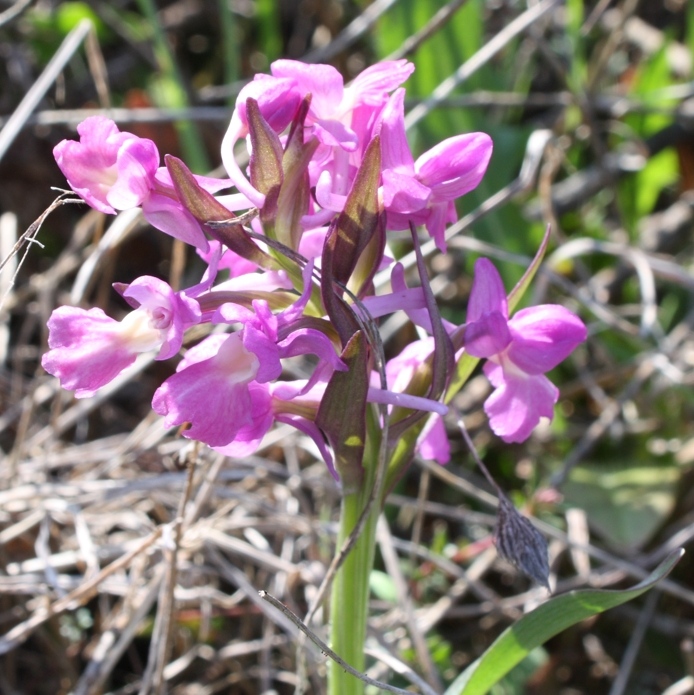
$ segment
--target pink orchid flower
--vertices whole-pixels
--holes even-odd
[[[253,425],[253,413],[264,408],[254,404],[257,400],[270,398],[266,384],[280,376],[282,370],[276,346],[261,334],[251,328],[236,333],[212,335],[190,349],[177,367],[177,372],[163,383],[154,394],[152,406],[157,413],[165,417],[165,427],[191,423],[184,435],[216,447],[228,445],[235,439],[240,429]]]
[[[468,320],[465,332],[465,349],[472,356],[488,359],[483,369],[495,389],[484,405],[492,430],[506,442],[521,442],[528,438],[543,416],[552,420],[554,404],[558,401],[559,391],[544,375],[567,357],[587,336],[586,328],[580,319],[564,307],[556,305],[544,305],[522,309],[509,319],[507,298],[499,273],[489,260],[482,258],[476,261],[475,274],[468,307]]]
[[[251,421],[239,429],[233,441],[229,445],[213,448],[218,452],[234,458],[250,455],[256,451],[265,435],[275,422],[288,424],[311,438],[316,445],[330,473],[335,480],[339,482],[339,476],[335,468],[333,456],[322,432],[314,422],[325,390],[326,382],[321,381],[312,385],[313,379],[279,382],[260,386],[251,384]]]
[[[98,308],[88,310],[64,305],[53,312],[48,322],[49,334],[48,342],[50,350],[42,357],[42,365],[47,372],[59,378],[63,388],[74,391],[77,398],[90,397],[134,362],[138,354],[158,349],[157,360],[168,359],[180,350],[185,329],[200,322],[200,310],[197,302],[172,290],[166,283],[156,278],[146,276],[137,279],[123,290],[123,296],[137,308],[120,321],[111,318]]]
[[[81,141],[63,140],[53,149],[56,162],[73,189],[92,207],[107,214],[115,214],[117,209],[121,210],[141,205],[151,187],[150,183],[159,165],[159,153],[153,141],[140,138],[131,133],[121,132],[113,121],[102,116],[92,116],[76,127]]]
[[[241,171],[234,157],[233,150],[235,143],[249,133],[246,111],[246,100],[250,97],[255,99],[262,115],[278,134],[292,121],[301,100],[310,94],[311,100],[305,123],[308,137],[314,136],[321,143],[309,166],[311,185],[315,186],[320,176],[324,174],[322,190],[327,188],[335,197],[327,197],[329,204],[327,210],[307,216],[303,227],[310,229],[327,223],[346,195],[379,114],[391,91],[404,82],[414,70],[414,66],[405,60],[387,61],[368,68],[358,75],[349,87],[345,87],[341,74],[332,65],[310,64],[292,60],[278,60],[271,64],[271,75],[259,75],[240,92],[232,118],[222,144],[222,160],[227,172],[239,190],[257,207],[261,208],[266,197],[255,189]]]
[[[379,63],[358,75],[350,87],[345,88],[342,75],[330,65],[310,64],[292,60],[277,60],[270,66],[273,77],[294,80],[301,94],[311,93],[311,104],[306,122],[321,143],[330,147],[339,147],[348,152],[355,151],[359,145],[359,137],[352,127],[352,113],[360,106],[366,105],[380,109],[388,93],[407,79],[414,69],[411,63],[404,60]],[[359,120],[365,120],[362,113]]]
[[[199,224],[179,201],[166,167],[159,167],[159,152],[154,142],[127,132],[121,132],[113,121],[102,116],[87,117],[78,127],[79,141],[63,140],[53,149],[56,162],[73,190],[92,207],[106,214],[115,214],[119,210],[126,210],[141,206],[145,217],[150,224],[161,231],[203,250],[207,250],[207,240]],[[201,186],[212,194],[231,185],[228,180],[196,177]]]
[[[477,187],[485,173],[492,151],[492,140],[486,133],[472,133],[453,137],[443,141],[414,161],[406,137],[404,119],[404,89],[397,89],[383,109],[380,126],[382,157],[383,204],[387,213],[387,228],[394,230],[408,229],[410,220],[416,224],[425,226],[441,251],[446,252],[445,224],[455,222],[457,217],[454,200]]]

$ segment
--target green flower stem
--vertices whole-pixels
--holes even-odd
[[[361,533],[336,576],[331,589],[330,616],[331,626],[330,630],[331,648],[356,670],[363,672],[365,667],[364,647],[367,627],[369,595],[369,582],[374,560],[377,521],[382,507],[380,491],[376,491],[376,497]],[[378,478],[377,473],[380,439],[378,428],[374,426],[375,417],[371,414],[364,456],[364,483],[358,491],[344,496],[341,507],[339,532],[337,544],[338,551],[350,536],[370,498]],[[330,661],[328,668],[328,695],[364,695],[364,683],[341,668],[337,663]]]

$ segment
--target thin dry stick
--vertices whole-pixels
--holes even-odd
[[[138,546],[109,565],[96,576],[81,585],[64,597],[56,601],[44,609],[37,610],[30,618],[16,626],[0,638],[0,654],[5,654],[16,647],[29,637],[32,631],[53,616],[65,610],[71,609],[76,602],[80,605],[86,603],[98,589],[100,583],[109,576],[129,565],[132,560],[156,542],[161,535],[162,529],[158,528],[138,545]]]
[[[18,15],[31,4],[32,0],[18,0],[16,3],[7,9],[0,13],[0,27],[8,23]]]
[[[180,546],[185,509],[192,492],[197,454],[199,446],[195,446],[193,455],[187,461],[188,475],[184,492],[179,501],[179,505],[174,523],[173,545],[166,553],[167,557],[168,569],[166,580],[163,585],[151,640],[148,665],[144,675],[139,695],[145,695],[150,692],[161,695],[165,682],[163,676],[164,669],[169,657],[173,627],[174,593],[178,575],[177,568],[178,551]]]
[[[14,281],[19,270],[24,262],[29,249],[32,243],[37,243],[36,237],[48,215],[57,208],[63,205],[77,203],[82,205],[83,200],[68,196],[74,195],[70,192],[65,192],[60,194],[54,201],[29,227],[19,238],[11,250],[5,257],[0,260],[0,273],[10,260],[20,253],[23,247],[26,247],[25,251],[19,262],[15,265],[13,275],[11,280],[7,286],[7,290],[4,295],[0,299],[0,308],[1,310],[9,292],[14,285]]]
[[[405,125],[407,129],[411,128],[444,100],[459,85],[467,79],[490,60],[514,38],[551,10],[558,4],[558,0],[543,0],[520,15],[489,41],[468,60],[451,76],[442,82],[433,92],[431,96],[415,108],[406,116]]]
[[[394,547],[392,537],[388,523],[382,514],[378,519],[377,538],[386,570],[393,580],[397,593],[399,606],[405,617],[405,622],[413,644],[418,661],[424,670],[428,683],[436,689],[443,690],[442,684],[429,650],[423,633],[419,628],[414,613],[413,605],[407,584],[399,564],[399,559]]]
[[[93,23],[88,19],[83,19],[67,36],[44,70],[28,91],[12,115],[8,120],[0,133],[0,159],[2,159],[17,135],[21,130],[26,120],[43,98],[50,87],[78,49],[89,32],[93,30]]]
[[[109,85],[108,84],[108,71],[104,57],[100,47],[96,30],[93,27],[86,37],[85,46],[85,50],[89,66],[99,99],[100,105],[107,110],[111,105]]]
[[[617,676],[614,681],[608,695],[623,695],[628,684],[629,678],[645,636],[647,630],[652,619],[658,602],[660,597],[660,592],[656,589],[648,593],[645,604],[639,616],[639,618],[630,638],[621,662]]]
[[[283,604],[264,590],[257,592],[261,598],[269,603],[279,610],[291,620],[299,629],[306,636],[320,649],[322,653],[330,658],[346,671],[365,683],[389,692],[397,693],[401,695],[411,695],[411,691],[401,689],[373,679],[355,669],[335,653],[292,612]]]
[[[446,23],[455,13],[459,9],[469,1],[467,0],[452,0],[448,4],[438,10],[432,18],[418,31],[404,41],[398,49],[384,59],[387,60],[396,60],[407,57],[416,51],[418,47],[446,24]]]
[[[126,614],[122,614],[116,619],[118,624],[103,632],[92,654],[92,658],[83,672],[73,691],[73,695],[87,695],[91,693],[98,692],[109,677],[124,652],[131,644],[140,626],[152,607],[160,591],[160,585],[163,578],[164,568],[160,565],[158,572],[148,585],[140,593],[139,604]]]

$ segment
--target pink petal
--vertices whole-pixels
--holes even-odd
[[[434,348],[434,340],[431,336],[423,339],[414,341],[405,346],[400,354],[388,361],[385,368],[388,386],[390,390],[398,392],[404,391],[409,384],[416,370],[431,354]],[[377,384],[380,388],[380,380]]]
[[[513,339],[508,351],[508,356],[514,364],[528,374],[542,374],[552,369],[562,361],[582,342],[586,340],[587,332],[584,323],[575,315],[560,305],[542,305],[521,310],[508,321]]]
[[[314,128],[313,133],[321,143],[330,147],[340,147],[348,152],[352,152],[357,149],[358,141],[357,135],[353,130],[337,120],[331,119],[316,119],[314,122]]]
[[[441,203],[435,204],[433,194],[429,204],[429,213],[425,222],[426,227],[431,237],[435,242],[437,247],[442,253],[446,252],[447,248],[445,236],[445,227],[446,223],[450,218],[450,211],[451,205],[445,201]]]
[[[154,394],[152,408],[159,414],[165,416],[165,426],[171,427],[188,422],[192,424],[185,433],[186,437],[199,440],[211,446],[225,446],[233,441],[241,428],[251,424],[252,405],[248,384],[255,377],[259,366],[257,357],[246,350],[238,334],[223,336],[221,342],[214,336],[215,340],[207,340],[199,345],[195,358],[201,357],[218,346],[218,352],[211,357],[194,362],[190,361],[192,350],[188,352],[183,368],[164,382]]]
[[[68,390],[74,390],[77,398],[90,397],[100,388],[107,384],[135,361],[136,353],[130,350],[126,342],[120,335],[120,323],[109,317],[100,309],[94,308],[88,311],[75,307],[63,306],[54,311],[48,321],[49,336],[48,343],[51,349],[42,356],[42,365],[47,372],[60,379],[62,387]]]
[[[360,103],[381,103],[384,94],[388,93],[400,86],[414,71],[415,65],[404,59],[393,61],[383,61],[367,68],[357,75],[345,91],[354,92],[356,100]]]
[[[506,294],[500,275],[489,259],[481,258],[476,261],[474,268],[474,279],[467,309],[467,322],[471,323],[480,319],[485,313],[500,312],[502,316],[508,317],[508,312]]]
[[[125,210],[139,206],[148,195],[150,190],[154,185],[154,178],[159,166],[159,155],[156,145],[150,140],[138,138],[133,138],[123,144],[119,150],[117,160],[118,178],[107,195],[108,202],[117,210]]]
[[[270,65],[272,76],[293,79],[296,83],[302,98],[306,93],[311,93],[312,97],[310,113],[316,118],[329,118],[333,116],[342,102],[344,86],[344,82],[340,73],[332,66],[321,64],[309,64],[298,61],[284,59],[275,61]]]
[[[144,276],[137,279],[127,287],[123,293],[124,298],[132,298],[150,314],[150,323],[162,332],[163,341],[157,359],[162,360],[171,358],[181,349],[185,330],[190,327],[200,322],[201,314],[199,304],[191,298],[174,292],[168,284],[158,278]]]
[[[502,352],[511,342],[511,336],[506,318],[497,310],[483,315],[479,320],[468,324],[465,330],[465,349],[470,355],[480,358],[489,358]]]
[[[553,407],[558,399],[559,391],[544,375],[528,376],[510,375],[499,365],[487,361],[484,368],[485,373],[496,389],[485,402],[484,408],[489,418],[492,430],[507,443],[521,442],[527,439],[542,417],[553,418]]]
[[[407,215],[425,209],[431,195],[430,189],[422,185],[411,175],[387,168],[382,174],[384,207],[388,213],[395,212]]]
[[[115,214],[115,210],[107,200],[107,196],[118,175],[116,164],[119,149],[125,142],[138,138],[130,133],[120,132],[113,121],[101,116],[93,116],[82,122],[77,129],[81,141],[63,140],[54,149],[54,156],[59,167],[73,190],[95,209],[108,214]]]
[[[395,170],[415,177],[415,165],[406,136],[404,120],[404,105],[405,89],[398,89],[391,95],[380,116],[380,124],[376,126],[379,133],[381,138],[382,170]]]
[[[251,382],[248,386],[251,403],[251,422],[239,429],[232,443],[222,447],[213,447],[216,451],[232,458],[238,458],[250,455],[256,451],[263,438],[272,425],[274,420],[271,405],[271,397],[267,386]]]
[[[286,128],[295,116],[302,98],[295,80],[290,78],[280,78],[263,74],[257,74],[253,81],[244,86],[238,95],[236,103],[236,111],[242,123],[247,127],[246,103],[248,98],[256,99],[262,116],[276,132],[280,133]]]
[[[428,460],[434,460],[439,464],[443,465],[449,462],[451,457],[450,443],[446,431],[442,416],[434,415],[418,440],[417,445],[418,452],[421,457]]]
[[[179,201],[168,196],[153,191],[142,203],[143,216],[155,228],[173,237],[204,251],[208,250],[208,240],[196,219],[183,207]]]
[[[255,378],[259,383],[265,383],[276,379],[282,374],[282,366],[280,362],[280,353],[277,345],[274,341],[269,339],[264,332],[258,330],[253,326],[248,324],[244,327],[243,334],[243,344],[245,349],[255,355],[258,361],[258,366]]]
[[[330,339],[319,330],[308,328],[303,328],[294,331],[284,340],[278,344],[280,358],[287,358],[302,355],[312,354],[317,356],[321,361],[331,365],[336,371],[344,371],[348,369],[339,357]]]
[[[476,188],[486,171],[492,151],[492,140],[486,133],[471,133],[450,138],[442,142],[417,159],[415,166],[418,179],[425,185],[431,188],[434,196],[437,200],[453,200]]]

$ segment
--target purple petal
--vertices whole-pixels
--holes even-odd
[[[500,353],[508,346],[512,339],[506,319],[498,310],[484,315],[478,320],[468,324],[465,330],[465,350],[472,356],[480,358],[488,358]]]
[[[404,59],[393,61],[383,61],[367,68],[360,73],[344,91],[354,92],[354,100],[358,103],[381,103],[384,94],[388,93],[400,86],[414,71],[415,65]]]
[[[101,116],[93,116],[82,122],[77,128],[81,141],[64,140],[57,145],[53,151],[56,162],[72,188],[78,194],[92,207],[107,214],[115,214],[115,210],[107,200],[107,196],[118,176],[116,164],[119,149],[127,141],[137,139],[133,134],[119,131],[115,123],[111,120]]]
[[[487,258],[481,258],[476,261],[474,268],[474,279],[467,309],[467,322],[471,323],[478,320],[485,314],[498,311],[503,317],[508,318],[508,312],[506,294],[500,275],[492,263]]]
[[[49,336],[48,341],[50,350],[42,356],[42,366],[49,373],[59,378],[63,388],[74,391],[77,398],[90,397],[100,388],[111,381],[135,361],[136,355],[120,334],[122,324],[107,316],[101,309],[93,308],[88,311],[75,307],[63,306],[54,311],[48,321]]]
[[[184,209],[180,202],[168,196],[153,191],[142,203],[143,216],[155,228],[203,251],[208,251],[208,242],[198,222],[188,211]]]
[[[527,439],[542,417],[553,418],[553,407],[558,399],[559,391],[544,375],[528,376],[508,373],[499,365],[487,361],[484,368],[485,373],[496,389],[485,402],[484,408],[489,418],[492,430],[507,443],[521,442]]]
[[[234,441],[223,447],[213,447],[216,451],[232,458],[238,458],[250,455],[256,451],[263,438],[272,425],[274,420],[271,404],[271,397],[267,386],[252,382],[248,386],[251,402],[251,423],[238,429]]]
[[[443,465],[449,462],[451,457],[450,443],[446,431],[442,416],[434,415],[422,434],[418,439],[417,446],[417,451],[422,458],[429,460],[434,460],[439,464]]]
[[[395,170],[415,177],[415,165],[406,136],[404,118],[404,105],[405,89],[398,89],[393,93],[382,111],[379,124],[377,130],[381,137],[381,164],[383,170]]]
[[[416,370],[429,358],[435,347],[433,337],[429,337],[424,339],[414,341],[405,346],[400,354],[388,361],[385,368],[388,386],[390,390],[397,392],[403,392],[409,384]]]
[[[420,157],[415,164],[418,179],[425,185],[432,189],[432,193],[437,200],[453,200],[476,188],[485,173],[492,151],[492,142],[490,137],[484,133],[471,133],[450,138],[442,142]]]
[[[429,333],[433,333],[432,324],[421,287],[409,289],[406,284],[404,274],[404,268],[400,263],[396,263],[391,272],[391,284],[394,294],[377,297],[367,297],[362,300],[374,317],[383,315],[382,311],[389,306],[392,307],[388,313],[392,312],[395,308],[404,310],[409,318],[414,324],[423,328]],[[450,333],[457,328],[454,324],[442,318],[445,330]],[[397,306],[392,306],[398,301]]]
[[[181,349],[185,330],[191,326],[199,323],[201,316],[200,308],[197,302],[185,296],[175,293],[168,284],[158,278],[143,276],[132,282],[123,292],[124,298],[134,300],[147,311],[150,317],[150,324],[161,332],[163,342],[157,360],[169,359]]]
[[[215,341],[207,340],[200,344],[194,358],[200,357],[218,346],[218,352],[211,357],[194,362],[190,361],[190,350],[183,368],[164,382],[154,395],[152,405],[154,411],[165,417],[165,426],[171,427],[188,422],[192,424],[185,433],[187,437],[201,441],[211,446],[224,446],[232,442],[241,428],[251,424],[252,405],[248,384],[255,376],[259,369],[258,358],[247,350],[242,343],[239,334],[223,336],[221,343],[214,335]]]
[[[282,374],[282,366],[280,362],[280,353],[277,345],[274,341],[269,339],[265,333],[256,329],[253,325],[247,324],[243,330],[243,345],[246,350],[252,353],[257,357],[258,363],[257,373],[254,378],[260,383],[265,383],[276,379]]]
[[[329,364],[337,371],[345,371],[347,367],[338,356],[332,343],[328,337],[319,330],[308,328],[304,328],[292,332],[287,338],[278,344],[280,358],[287,358],[301,355],[312,354],[317,356],[320,360]]]
[[[288,78],[280,78],[263,74],[257,74],[253,81],[243,87],[238,95],[235,108],[238,116],[243,124],[247,127],[248,123],[246,111],[246,103],[248,98],[254,98],[257,102],[262,116],[277,133],[282,132],[289,124],[295,116],[302,98],[300,94],[295,80]]]
[[[447,248],[445,236],[445,228],[446,222],[450,220],[452,203],[444,202],[433,205],[433,196],[430,200],[428,214],[425,224],[428,231],[431,237],[435,242],[437,247],[442,253],[446,253]],[[456,220],[454,207],[453,205],[454,221]]]
[[[171,427],[190,422],[192,426],[184,433],[186,437],[199,440],[211,446],[223,446],[229,444],[235,437],[240,428],[250,424],[251,401],[246,384],[227,382],[220,374],[213,360],[207,360],[192,365],[170,377],[155,392],[152,403],[153,409],[159,414],[165,416],[165,427]]]
[[[358,141],[356,133],[338,120],[330,119],[316,119],[314,123],[314,134],[321,143],[330,147],[340,147],[348,152],[353,152],[357,149]]]
[[[108,203],[118,210],[125,210],[139,206],[146,198],[154,185],[154,180],[159,164],[159,155],[156,145],[150,140],[138,138],[133,138],[122,145],[118,153],[117,162],[118,178],[107,195]]]
[[[299,92],[302,98],[306,93],[311,93],[312,97],[310,113],[314,114],[315,118],[330,118],[339,108],[343,98],[344,84],[341,74],[332,66],[321,64],[309,64],[298,61],[283,59],[272,63],[270,67],[273,76],[293,79],[298,86]]]
[[[514,364],[528,374],[542,374],[552,369],[567,357],[587,336],[585,325],[576,315],[559,305],[542,305],[521,310],[512,317],[508,324],[513,338],[507,354]]]
[[[382,173],[384,207],[388,213],[395,212],[407,215],[421,210],[426,207],[431,195],[431,190],[418,182],[413,176],[390,169],[386,169]]]
[[[416,212],[405,214],[393,211],[387,211],[386,229],[392,231],[409,229],[409,225],[410,221],[417,226],[423,225],[427,222],[430,215],[430,211],[427,207],[421,210]]]

